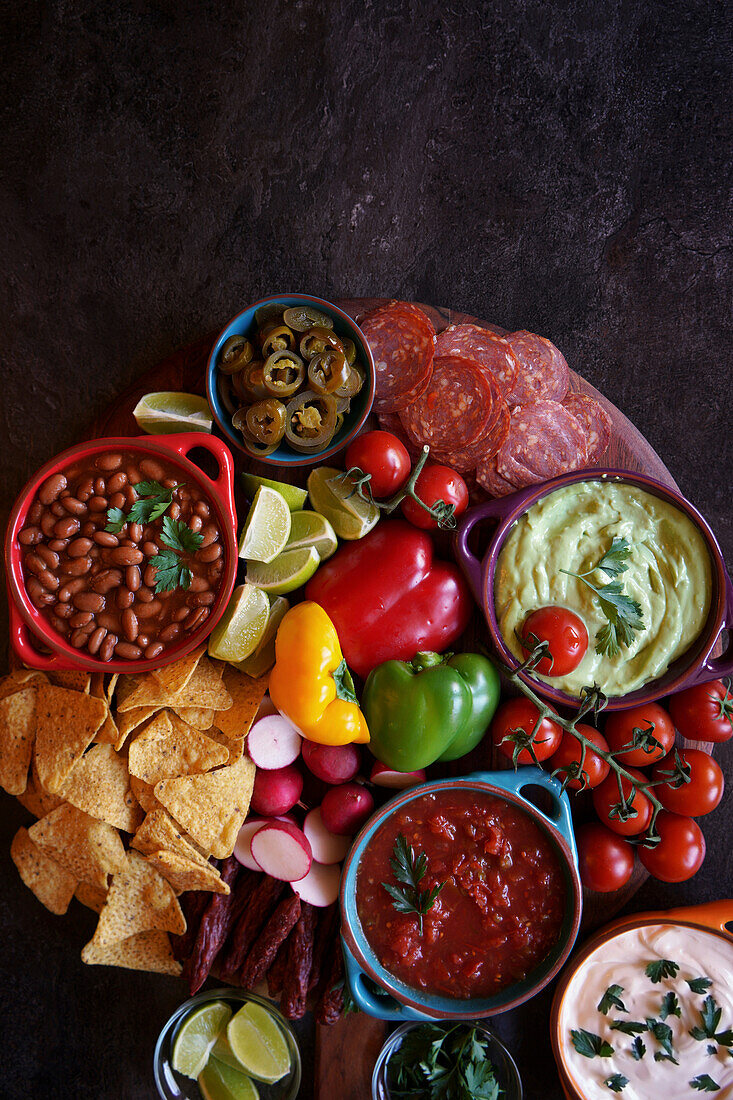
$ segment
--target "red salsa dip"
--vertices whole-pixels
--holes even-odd
[[[486,998],[519,981],[542,961],[558,941],[564,913],[565,886],[562,869],[552,843],[526,812],[505,799],[474,790],[453,789],[418,796],[388,818],[371,839],[359,866],[356,891],[357,911],[366,938],[385,969],[410,987],[456,999]],[[396,839],[401,833],[417,853],[424,852],[428,860],[427,872],[418,887],[424,891],[445,882],[431,910],[425,916],[422,936],[417,915],[398,912],[382,883],[400,886],[389,865]]]

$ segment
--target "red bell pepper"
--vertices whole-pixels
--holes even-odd
[[[409,661],[420,651],[444,652],[467,627],[473,608],[473,601],[463,576],[454,564],[434,559],[430,535],[401,520],[382,520],[376,528],[360,540],[343,544],[333,556],[321,566],[306,587],[306,598],[321,605],[334,623],[346,662],[363,679],[376,666],[390,659]]]

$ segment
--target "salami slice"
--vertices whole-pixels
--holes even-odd
[[[474,443],[468,445],[460,451],[456,450],[445,452],[437,450],[433,451],[431,456],[437,461],[451,467],[464,475],[475,471],[480,463],[494,456],[502,445],[509,431],[510,419],[510,414],[505,401],[501,398],[497,408],[497,415],[487,433]]]
[[[584,394],[572,392],[567,394],[562,403],[577,419],[585,433],[588,464],[596,464],[605,452],[610,442],[612,431],[612,419],[605,409],[593,398]]]
[[[435,332],[432,322],[419,308],[409,303],[392,301],[366,315],[359,324],[369,345],[375,364],[375,399],[382,411],[391,411],[410,403],[429,381],[432,370]]]
[[[493,456],[480,462],[477,467],[476,474],[478,485],[484,489],[493,497],[503,497],[516,491],[517,486],[503,478],[497,471],[497,457]]]
[[[496,383],[472,360],[456,356],[435,358],[430,384],[424,393],[414,402],[400,412],[400,418],[409,437],[417,445],[427,444],[442,452],[457,452],[481,438],[491,426],[496,416],[495,405],[500,396]]]
[[[530,402],[540,400],[553,400],[561,403],[568,391],[569,383],[569,371],[567,363],[563,355],[549,340],[526,331],[519,331],[507,335],[506,340],[519,362],[519,369],[513,389],[507,396],[507,401],[510,406],[525,405]]]
[[[476,361],[494,376],[501,392],[505,397],[513,391],[520,368],[518,359],[506,340],[492,332],[473,324],[451,325],[436,336],[435,356],[456,355],[463,355]]]
[[[542,400],[514,408],[511,415],[509,433],[496,457],[496,467],[498,475],[518,488],[536,484],[584,466],[588,460],[584,429],[571,412],[558,402],[550,400]]]

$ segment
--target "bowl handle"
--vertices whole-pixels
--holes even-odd
[[[490,773],[478,772],[474,773],[466,778],[490,783],[494,786],[513,794],[528,805],[534,812],[538,813],[561,834],[567,843],[577,865],[577,853],[569,797],[562,791],[561,782],[539,768],[529,766],[516,769]],[[546,813],[522,792],[533,786],[541,786],[551,795],[552,809],[551,813]]]
[[[726,650],[718,657],[710,656],[723,631],[733,629],[733,582],[725,570],[725,608],[720,630],[710,648],[709,652],[697,672],[689,679],[685,681],[683,688],[689,687],[715,679],[733,675],[733,635],[729,640]]]
[[[67,659],[56,654],[51,653],[45,654],[38,651],[30,641],[31,633],[27,625],[21,616],[9,592],[8,594],[8,608],[10,643],[15,654],[26,667],[43,671],[66,671],[79,668]]]
[[[494,500],[472,509],[465,515],[454,536],[454,552],[477,602],[481,604],[483,599],[482,584],[482,562],[469,550],[468,541],[471,531],[477,523],[489,518],[504,519],[516,506],[518,493]],[[491,541],[487,550],[492,546]]]
[[[733,940],[733,934],[726,928],[726,924],[733,922],[733,898],[728,898],[707,903],[665,911],[664,916],[700,924],[714,931],[721,931]]]
[[[200,432],[149,436],[142,437],[149,441],[153,438],[158,446],[186,458],[192,449],[201,448],[208,450],[217,461],[219,471],[216,479],[211,479],[200,469],[199,474],[203,479],[210,482],[223,500],[228,513],[236,526],[236,511],[234,497],[234,464],[232,455],[226,444],[215,436]]]
[[[376,994],[369,988],[366,976],[341,938],[348,985],[352,996],[359,1010],[375,1018],[392,1021],[421,1020],[430,1020],[434,1018],[404,1006],[386,991]]]

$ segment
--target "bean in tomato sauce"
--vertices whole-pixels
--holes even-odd
[[[472,790],[447,790],[419,796],[388,818],[373,836],[363,854],[357,878],[357,910],[365,936],[384,967],[408,986],[455,999],[487,998],[522,979],[547,956],[558,941],[564,913],[565,886],[560,862],[550,840],[525,812],[505,799]],[[429,865],[419,888],[425,891],[445,882],[436,901],[424,919],[422,936],[416,915],[397,912],[382,883],[399,886],[389,862],[397,836],[401,833],[416,852],[425,852]]]

